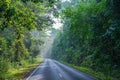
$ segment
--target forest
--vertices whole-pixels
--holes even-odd
[[[54,59],[66,62],[77,66],[81,66],[88,67],[92,69],[96,72],[101,72],[105,74],[103,75],[109,75],[114,77],[118,79],[115,79],[118,80],[120,79],[120,36],[120,0],[71,0],[71,2],[69,5],[68,4],[64,10],[62,10],[61,16],[63,23],[63,29],[57,34],[53,44],[51,56]],[[115,80],[108,77],[109,78],[103,79],[106,80]]]
[[[42,0],[0,0],[0,80],[2,79],[5,80],[6,76],[6,75],[10,69],[14,68],[17,69],[20,67],[24,67],[26,65],[31,63],[31,64],[35,62],[35,58],[40,52],[39,46],[42,44],[43,44],[43,40],[40,38],[36,38],[33,33],[36,31],[38,31],[36,32],[42,31],[48,27],[50,27],[51,26],[53,22],[49,15],[50,13],[55,11],[55,9],[53,9],[53,5],[55,2],[54,0],[50,0],[46,1]]]
[[[60,4],[61,0],[0,0],[0,80],[3,80],[8,79],[12,80],[11,75],[13,72],[15,70],[26,67],[27,65],[31,65],[35,64],[36,60],[36,59],[41,53],[40,49],[41,45],[43,45],[45,40],[43,38],[46,30],[53,30],[54,35],[55,33],[55,38],[52,44],[52,48],[49,57],[56,60],[60,61],[66,64],[71,64],[75,66],[88,68],[94,71],[94,73],[104,73],[102,74],[106,77],[99,80],[120,80],[120,0],[67,0]],[[62,25],[63,24],[62,28],[59,30],[53,29],[52,26],[54,23],[53,19],[51,17],[51,13],[54,17],[62,19],[61,20]],[[37,36],[36,33],[40,34],[40,36]],[[20,79],[16,79],[14,80],[18,80]]]

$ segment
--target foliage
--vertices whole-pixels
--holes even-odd
[[[63,62],[65,64],[74,68],[78,70],[86,73],[91,75],[100,80],[116,80],[118,79],[114,78],[113,77],[106,74],[102,74],[104,73],[97,71],[99,72],[96,72],[90,68],[89,67],[77,66],[76,65]]]
[[[36,58],[34,58],[34,63],[33,63],[26,61],[23,62],[25,65],[16,69],[17,68],[13,68],[9,69],[7,74],[4,74],[4,75],[6,79],[17,80],[15,79],[19,80],[18,79],[20,80],[25,78],[29,73],[30,72],[34,69],[41,63],[43,62],[43,59],[38,57]]]
[[[34,58],[39,54],[40,54],[40,50],[39,48],[42,43],[40,42],[42,42],[40,38],[38,39],[36,39],[32,36],[30,35],[33,33],[29,33],[33,30],[39,31],[43,30],[47,27],[49,27],[51,26],[53,22],[48,14],[50,14],[49,10],[52,9],[53,5],[56,1],[52,0],[49,1],[49,2],[42,0],[0,0],[0,79],[4,79],[5,78],[4,76],[10,68],[6,65],[9,64],[11,64],[9,65],[15,68],[18,68],[19,66],[23,66],[25,65],[24,62],[28,62],[30,61],[34,62]],[[2,73],[4,74],[1,74]]]
[[[52,53],[51,57],[55,59],[63,60],[69,63],[77,65],[86,66],[91,68],[95,70],[96,72],[99,71],[103,72],[104,74],[108,74],[117,78],[120,78],[119,72],[120,68],[120,53],[119,55],[120,49],[118,48],[120,48],[119,44],[120,40],[119,36],[120,34],[120,12],[118,8],[119,7],[120,8],[119,0],[102,0],[98,1],[94,0],[78,0],[77,3],[73,4],[63,10],[61,15],[63,20],[63,25],[64,23],[63,29],[58,35],[55,40],[53,44]],[[116,72],[116,75],[111,73]]]

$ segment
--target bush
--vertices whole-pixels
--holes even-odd
[[[5,78],[5,74],[6,74],[9,68],[8,62],[9,63],[7,60],[2,60],[4,59],[0,58],[0,79],[4,79]]]

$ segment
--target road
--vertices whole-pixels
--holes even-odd
[[[46,59],[43,63],[38,66],[28,77],[23,80],[97,80],[97,79],[89,75],[74,69],[59,62],[54,60],[48,59]]]

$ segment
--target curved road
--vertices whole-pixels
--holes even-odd
[[[89,75],[74,69],[59,62],[54,60],[48,59],[46,59],[43,63],[38,66],[28,77],[23,80],[97,80],[97,79]]]

